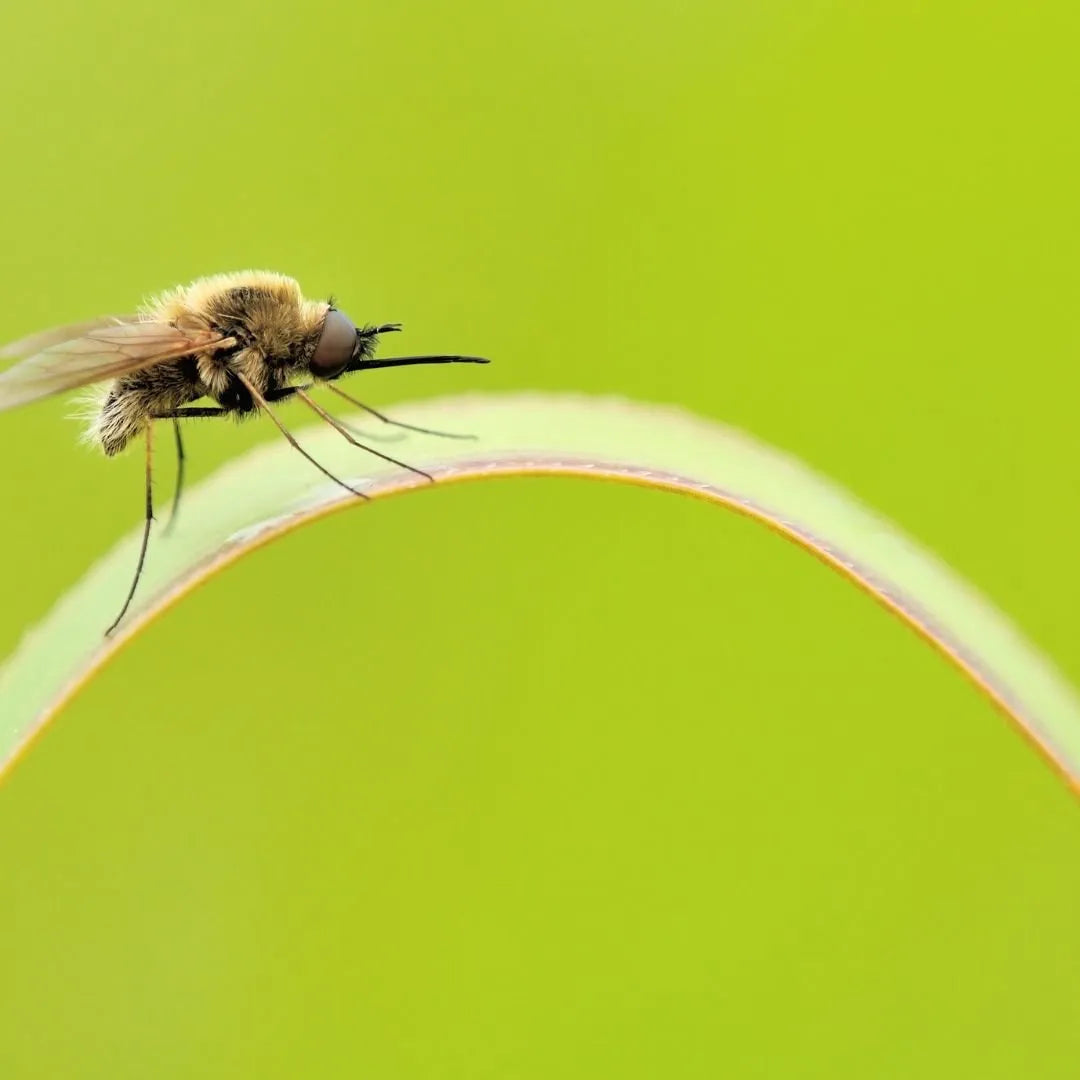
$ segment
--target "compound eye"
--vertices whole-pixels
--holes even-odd
[[[338,310],[333,308],[328,310],[317,346],[309,363],[309,369],[313,376],[324,379],[333,379],[344,371],[352,357],[357,343],[356,327],[348,317]]]

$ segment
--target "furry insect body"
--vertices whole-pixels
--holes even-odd
[[[361,499],[369,497],[326,469],[305,450],[276,415],[271,403],[295,397],[356,447],[432,481],[434,476],[358,441],[350,429],[332,416],[305,392],[315,384],[327,384],[339,396],[383,422],[408,428],[349,396],[332,384],[343,375],[373,368],[440,363],[487,363],[481,358],[456,355],[410,356],[376,360],[372,357],[379,335],[401,329],[396,323],[359,328],[329,301],[306,301],[294,279],[270,272],[253,271],[207,277],[160,295],[135,316],[94,320],[35,334],[0,349],[0,358],[23,357],[22,361],[0,373],[0,411],[78,387],[99,386],[89,436],[109,457],[120,453],[137,435],[145,435],[146,458],[145,515],[142,543],[134,579],[120,614],[106,632],[110,634],[123,618],[135,594],[145,557],[153,519],[152,472],[153,423],[160,420],[173,421],[179,467],[172,517],[180,501],[185,457],[179,421],[193,417],[266,415],[294,448],[325,476]],[[215,405],[192,406],[205,397]],[[429,434],[448,435],[422,428],[410,429]]]
[[[108,389],[89,434],[110,457],[118,453],[159,414],[171,412],[204,397],[212,398],[221,408],[239,418],[255,412],[255,402],[237,375],[244,375],[264,397],[282,389],[293,378],[306,373],[330,306],[327,302],[305,300],[296,280],[264,271],[212,276],[166,293],[148,304],[141,317],[147,321],[217,331],[236,344],[167,361],[119,377]],[[369,356],[376,337],[372,332],[365,353]]]

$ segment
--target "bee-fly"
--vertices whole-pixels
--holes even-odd
[[[276,414],[272,405],[296,397],[352,444],[432,480],[433,476],[359,442],[348,428],[307,394],[314,385],[320,385],[386,423],[398,423],[340,390],[335,381],[350,373],[385,367],[456,362],[487,363],[483,358],[453,354],[374,359],[374,350],[381,334],[400,330],[398,323],[358,327],[332,302],[305,300],[296,281],[270,272],[246,272],[208,277],[160,295],[135,316],[105,318],[38,333],[0,349],[0,358],[23,358],[0,376],[0,411],[82,386],[107,382],[88,435],[111,457],[143,434],[146,453],[145,525],[135,575],[121,611],[105,633],[110,634],[122,620],[134,596],[144,564],[153,517],[151,482],[154,420],[173,421],[178,460],[174,515],[183,483],[184,454],[180,422],[188,418],[267,415],[290,444],[323,474],[361,499],[368,497],[331,473],[303,449]],[[201,397],[214,401],[215,405],[193,406]],[[397,424],[430,434],[448,434]]]

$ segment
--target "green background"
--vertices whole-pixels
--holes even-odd
[[[0,789],[0,1076],[11,1077],[1073,1076],[1080,1047],[1080,819],[1072,796],[990,706],[921,641],[821,565],[750,522],[659,493],[549,479],[439,489],[332,518],[253,555],[146,632],[73,704]],[[472,388],[572,389],[684,404],[792,451],[891,517],[973,579],[1079,682],[1076,609],[1078,180],[1075,115],[1080,17],[1073,3],[821,2],[457,5],[67,3],[0,12],[0,191],[4,228],[0,338],[133,305],[146,294],[205,273],[258,265],[290,273],[361,320],[402,320],[409,351],[456,349],[492,356],[491,368],[372,373],[362,384],[372,403]],[[69,403],[55,400],[0,417],[5,565],[0,655],[141,513],[139,454],[106,463],[76,444]],[[188,435],[195,477],[274,432],[206,423]],[[159,498],[169,497],[172,464],[163,452]]]

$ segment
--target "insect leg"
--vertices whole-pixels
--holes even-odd
[[[145,521],[141,545],[133,581],[123,605],[117,617],[104,633],[106,637],[110,636],[125,616],[134,596],[143,570],[153,518],[152,481],[152,466],[153,446],[152,435],[153,427],[151,423],[146,425],[146,460],[145,473],[146,477],[145,498]]]
[[[467,434],[449,433],[417,426],[394,420],[374,408],[363,403],[352,397],[331,383],[327,383],[327,388],[353,405],[369,413],[385,423],[420,433],[448,438],[461,439],[476,439],[475,435]]]
[[[271,420],[290,444],[297,451],[327,477],[356,496],[367,501],[369,496],[355,489],[330,472],[302,448],[291,433],[279,419],[270,407],[266,399],[246,376],[238,373],[237,377],[249,392],[256,404]],[[296,387],[296,392],[303,397],[303,392]]]
[[[177,473],[173,499],[169,517],[162,535],[168,535],[175,523],[185,478],[185,464],[186,458],[179,420],[183,418],[216,416],[223,415],[227,410],[214,407],[204,408],[179,408],[154,414],[151,419],[172,419],[175,437],[177,457]]]
[[[289,386],[269,391],[264,395],[268,402],[276,402],[288,399],[301,391],[306,391],[312,388],[312,384],[304,384],[297,386]],[[390,435],[379,436],[366,432],[361,432],[364,438],[380,442],[400,441],[404,436],[397,433]]]
[[[327,412],[302,390],[298,389],[297,396],[331,426],[336,430],[351,444],[393,464],[397,465],[425,478],[434,483],[436,479],[431,474],[363,444],[356,440],[349,432],[342,423],[333,417]]]
[[[176,521],[179,504],[183,488],[185,475],[185,453],[179,421],[175,416],[172,420],[175,438],[177,459],[177,469],[173,500],[168,520],[162,534],[168,535]]]
[[[183,407],[152,414],[152,419],[178,419],[202,417],[214,417],[226,414],[229,410],[217,407]]]

